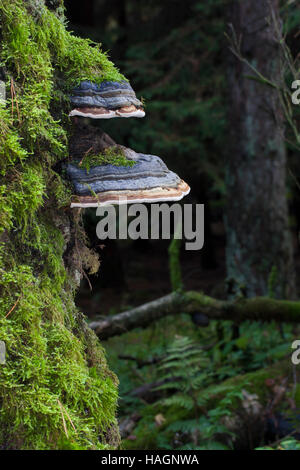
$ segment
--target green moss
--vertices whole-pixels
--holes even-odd
[[[40,8],[35,16],[29,15],[30,3],[25,8],[25,2],[18,0],[9,1],[3,0],[1,4],[1,10],[4,25],[12,24],[12,28],[5,28],[3,32],[5,43],[3,48],[4,59],[13,60],[17,77],[27,80],[28,72],[32,75],[32,64],[26,59],[33,58],[34,62],[34,72],[36,77],[42,74],[47,79],[52,73],[54,68],[62,73],[66,86],[71,86],[82,80],[90,80],[97,83],[107,80],[120,81],[126,79],[108,58],[99,45],[87,39],[78,38],[68,31],[62,19],[45,7],[43,1],[39,2]],[[48,101],[50,97],[51,84],[38,82],[40,87],[48,87]],[[10,22],[13,18],[14,23]]]
[[[117,380],[108,368],[103,350],[93,332],[88,329],[83,318],[74,305],[74,282],[71,271],[67,270],[63,259],[69,234],[72,230],[77,249],[75,258],[87,258],[83,238],[80,234],[79,221],[74,214],[59,209],[68,205],[71,193],[67,185],[52,168],[56,163],[67,156],[68,126],[64,91],[84,78],[98,82],[105,80],[120,80],[124,78],[97,46],[86,40],[77,38],[67,31],[61,18],[46,8],[43,1],[0,0],[1,26],[0,60],[7,72],[7,105],[0,104],[0,339],[6,342],[6,364],[0,366],[0,448],[35,449],[101,449],[118,445],[116,426]]]
[[[78,165],[82,168],[86,169],[87,173],[89,173],[91,167],[96,166],[102,165],[109,164],[116,166],[125,166],[132,167],[136,162],[132,160],[127,159],[122,150],[117,146],[115,146],[106,148],[101,154],[93,155],[88,154],[80,161]]]

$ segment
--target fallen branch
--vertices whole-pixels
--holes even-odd
[[[271,299],[271,298],[260,297],[249,299],[240,299],[233,301],[218,300],[197,292],[191,291],[186,293],[175,292],[161,298],[132,309],[106,318],[98,321],[91,322],[89,325],[102,340],[108,339],[113,336],[120,335],[138,327],[146,327],[156,321],[166,316],[182,313],[194,314],[198,311],[209,319],[218,319],[231,320],[238,324],[246,320],[259,321],[300,322],[300,302]]]

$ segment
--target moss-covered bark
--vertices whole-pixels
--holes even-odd
[[[6,83],[7,101],[0,105],[0,339],[6,343],[6,365],[0,365],[0,449],[100,449],[117,445],[119,439],[116,423],[117,379],[107,366],[103,349],[92,331],[88,329],[82,315],[74,306],[74,293],[84,269],[98,269],[98,260],[85,245],[84,234],[80,226],[80,213],[65,208],[69,206],[70,192],[67,185],[53,169],[58,162],[68,157],[68,125],[65,92],[80,79],[91,79],[97,82],[107,79],[120,80],[124,78],[97,46],[71,35],[66,29],[63,18],[63,1],[48,1],[46,6],[44,0],[0,0],[0,55]]]

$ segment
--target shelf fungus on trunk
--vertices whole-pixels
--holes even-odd
[[[130,84],[126,81],[117,82],[111,81],[105,81],[98,85],[90,81],[82,81],[78,87],[74,88],[70,100],[73,108],[68,116],[77,116],[86,117],[94,119],[107,119],[119,117],[137,117],[141,118],[145,116],[142,102],[138,100]]]
[[[174,173],[170,171],[161,159],[156,156],[137,153],[130,149],[120,146],[107,147],[104,154],[95,156],[87,156],[81,160],[73,161],[65,166],[65,170],[74,187],[75,194],[72,198],[71,208],[87,208],[113,204],[136,203],[147,202],[178,201],[190,192],[189,186]],[[110,161],[114,163],[99,164],[95,163],[97,159]],[[112,152],[116,152],[116,147],[119,153],[114,156]]]

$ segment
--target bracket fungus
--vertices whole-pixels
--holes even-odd
[[[173,201],[178,201],[188,194],[190,190],[189,186],[174,173],[170,171],[161,159],[157,156],[140,154],[121,146],[116,146],[122,151],[125,158],[130,164],[130,166],[120,166],[116,164],[105,164],[92,166],[88,168],[82,168],[79,161],[74,161],[66,165],[65,169],[68,177],[71,180],[75,190],[75,195],[72,197],[71,208],[84,208],[101,206],[113,204],[150,202]]]
[[[74,187],[74,194],[71,201],[71,208],[86,208],[114,204],[147,202],[178,201],[190,192],[189,186],[176,174],[168,169],[162,159],[156,156],[138,153],[121,145],[117,145],[109,135],[94,126],[76,123],[75,131],[69,140],[69,150],[71,161],[63,165],[64,172]]]
[[[124,80],[120,82],[108,81],[104,81],[100,85],[87,80],[81,82],[74,90],[70,99],[73,108],[69,115],[70,117],[75,116],[87,117],[94,119],[109,119],[119,117],[144,117],[145,115],[142,102],[138,100],[130,84]]]
[[[69,148],[72,161],[64,165],[65,173],[73,185],[75,193],[72,198],[71,208],[85,208],[103,205],[146,202],[179,201],[190,192],[189,186],[167,167],[159,157],[137,153],[130,149],[116,144],[107,134],[90,126],[80,126],[78,121],[76,131],[69,141]],[[100,85],[87,80],[81,82],[73,91],[71,98],[71,103],[74,107],[69,116],[79,116],[97,119],[107,119],[117,117],[143,117],[145,114],[142,103],[138,100],[130,84],[124,80],[120,82],[110,81],[104,81]]]

